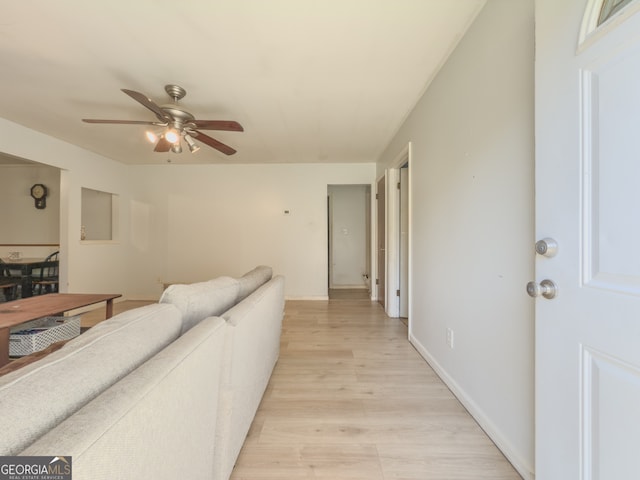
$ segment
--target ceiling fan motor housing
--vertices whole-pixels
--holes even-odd
[[[192,114],[185,110],[174,104],[169,104],[165,105],[161,105],[160,108],[174,118],[171,124],[176,130],[180,131],[191,121],[195,120],[195,118]]]

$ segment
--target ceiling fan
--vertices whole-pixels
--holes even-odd
[[[147,139],[155,143],[154,152],[167,152],[182,153],[181,141],[183,138],[192,154],[201,149],[194,139],[207,145],[227,155],[236,153],[235,149],[201,132],[200,130],[244,131],[243,127],[237,122],[224,120],[198,120],[190,113],[177,104],[186,94],[186,90],[176,85],[165,85],[165,90],[175,103],[159,105],[142,93],[126,89],[120,89],[126,94],[153,112],[157,116],[157,121],[82,119],[85,123],[150,125],[165,129],[159,135],[150,130],[146,132]]]

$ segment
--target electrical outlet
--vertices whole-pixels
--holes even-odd
[[[452,329],[451,328],[447,328],[446,332],[447,334],[447,344],[452,350],[454,347],[454,333]]]

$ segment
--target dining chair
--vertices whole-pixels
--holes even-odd
[[[20,278],[12,277],[9,270],[0,258],[0,290],[2,293],[2,297],[0,301],[10,301],[16,299],[18,292],[18,287],[20,283]]]
[[[59,250],[47,256],[38,273],[35,274],[32,279],[32,294],[35,295],[57,292],[59,284]]]

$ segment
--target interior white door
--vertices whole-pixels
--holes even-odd
[[[400,211],[399,218],[399,278],[399,288],[400,292],[399,299],[399,316],[403,318],[408,318],[409,306],[408,292],[409,266],[409,214],[408,210],[409,202],[408,189],[409,191],[408,174],[408,167],[399,168],[400,192],[400,198],[399,207]]]
[[[559,287],[556,299],[536,298],[536,480],[578,479],[613,480],[640,478],[640,215],[640,18],[636,2],[581,43],[579,39],[585,13],[591,16],[602,0],[536,0],[536,237],[553,237],[558,243],[557,256],[536,256],[536,282],[549,278]]]
[[[378,302],[385,308],[386,302],[386,193],[386,177],[383,176],[378,180],[377,185],[376,203],[377,215],[377,277],[376,281],[377,295]]]

